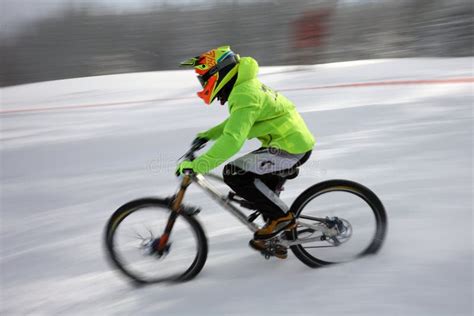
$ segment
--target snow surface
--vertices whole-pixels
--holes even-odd
[[[309,269],[291,254],[287,260],[266,260],[247,246],[250,232],[196,188],[190,190],[186,200],[203,208],[198,218],[204,225],[210,244],[209,259],[200,275],[190,282],[176,285],[160,285],[135,289],[107,264],[102,246],[103,227],[111,213],[123,203],[138,197],[174,193],[178,181],[173,174],[176,159],[184,152],[195,134],[224,119],[228,111],[219,105],[205,106],[193,94],[200,86],[190,71],[142,73],[54,81],[0,89],[2,111],[51,107],[67,107],[60,110],[1,114],[1,291],[0,314],[5,315],[403,315],[472,315],[473,268],[472,217],[472,165],[473,83],[387,86],[312,90],[291,90],[297,88],[346,83],[387,80],[443,79],[457,77],[472,77],[473,58],[438,59],[373,60],[300,67],[270,67],[261,69],[261,80],[275,89],[285,89],[285,95],[294,101],[318,140],[311,160],[302,167],[301,176],[287,184],[283,197],[289,203],[307,186],[326,179],[345,178],[360,182],[374,190],[385,204],[390,219],[387,241],[379,254],[353,262],[320,269]],[[137,103],[66,109],[70,106],[111,103],[137,100]],[[257,143],[251,140],[241,152],[256,148]]]

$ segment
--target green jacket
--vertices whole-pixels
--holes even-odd
[[[204,154],[193,161],[193,171],[200,173],[206,173],[218,166],[237,153],[247,139],[258,138],[261,142],[263,147],[274,147],[295,154],[305,153],[313,148],[315,141],[302,118],[296,110],[294,104],[282,95],[265,86],[256,78],[258,71],[258,64],[252,57],[244,57],[240,60],[237,79],[228,99],[228,105],[230,116],[222,123],[204,132],[200,132],[197,136],[216,141],[212,147]]]

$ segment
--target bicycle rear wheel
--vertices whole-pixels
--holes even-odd
[[[194,217],[183,212],[177,217],[166,248],[164,252],[159,254],[156,250],[156,246],[162,233],[163,233],[171,211],[168,205],[168,201],[154,198],[144,198],[127,203],[118,209],[111,217],[106,227],[105,234],[105,245],[108,256],[112,264],[127,277],[140,284],[164,282],[185,281],[192,279],[200,272],[206,261],[208,248],[205,234],[200,224]]]
[[[294,240],[311,239],[311,242],[291,246],[291,249],[297,258],[310,267],[318,267],[330,264],[350,261],[364,255],[376,253],[381,247],[385,238],[387,227],[387,218],[383,204],[373,192],[363,185],[347,180],[329,180],[315,185],[307,189],[296,199],[291,208],[298,219],[299,225],[289,233],[289,239]],[[332,234],[321,232],[325,229],[331,229]]]

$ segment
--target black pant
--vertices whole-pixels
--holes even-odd
[[[273,219],[285,215],[285,210],[280,206],[278,202],[271,198],[264,188],[263,192],[260,184],[258,189],[255,182],[257,178],[271,191],[276,192],[282,187],[286,180],[286,177],[280,175],[286,173],[295,169],[307,161],[311,154],[311,150],[303,155],[299,155],[294,165],[289,168],[275,171],[273,169],[270,173],[260,174],[245,170],[230,163],[225,166],[223,170],[224,182],[238,194],[238,195],[247,200],[255,203],[257,209],[263,214],[265,218]],[[290,154],[284,153],[287,155],[292,155]]]

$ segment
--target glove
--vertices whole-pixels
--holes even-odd
[[[208,141],[209,140],[203,137],[197,136],[193,141],[191,145],[191,149],[192,148],[197,151],[198,150],[204,147],[204,146]]]
[[[176,176],[180,176],[181,175],[187,170],[193,171],[193,164],[191,161],[187,160],[183,161],[182,161],[178,166],[176,170]]]

